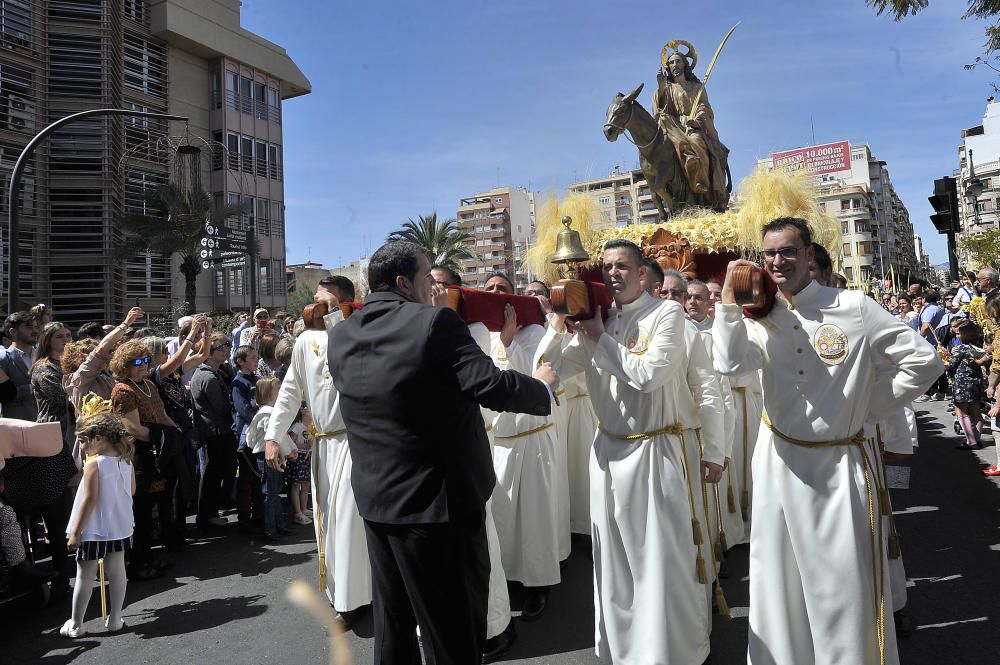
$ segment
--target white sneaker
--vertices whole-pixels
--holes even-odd
[[[301,525],[305,525],[312,524],[313,520],[308,516],[302,513],[301,513],[294,516],[295,523]]]
[[[303,514],[310,518],[313,518],[313,513],[311,510],[307,509],[302,511],[302,515]]]
[[[928,395],[924,394],[916,398],[914,401],[920,403],[930,401],[931,398]]]
[[[71,638],[79,638],[85,636],[87,632],[82,624],[79,626],[75,626],[71,618],[65,622],[59,631],[60,635]]]

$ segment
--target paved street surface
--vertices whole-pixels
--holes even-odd
[[[98,592],[93,595],[87,637],[73,641],[58,636],[57,628],[69,617],[69,605],[38,611],[0,607],[0,665],[50,664],[111,665],[145,663],[291,664],[328,662],[325,635],[312,618],[288,604],[283,595],[286,585],[296,578],[316,580],[316,554],[309,527],[300,527],[288,544],[268,547],[236,534],[234,525],[231,536],[200,542],[183,554],[165,579],[129,584],[125,607],[126,632],[112,636],[103,636]],[[890,469],[894,487],[892,494],[909,582],[908,610],[917,629],[899,645],[902,664],[1000,665],[1000,629],[995,610],[1000,598],[1000,489],[997,482],[980,474],[985,462],[996,460],[991,437],[986,438],[987,447],[975,453],[954,450],[957,440],[943,401],[917,405],[922,444],[910,464]],[[517,622],[519,638],[504,662],[539,664],[597,664],[593,651],[593,619],[589,541],[577,540],[562,584],[552,591],[547,612],[535,623]],[[730,622],[716,617],[712,640],[714,665],[744,664],[747,634],[747,550],[738,547],[730,555],[731,576],[724,585],[734,617]],[[368,618],[349,635],[356,663],[371,663],[372,627]],[[513,589],[514,606],[520,599]]]

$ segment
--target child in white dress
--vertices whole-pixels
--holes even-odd
[[[86,634],[83,623],[93,588],[99,560],[103,558],[110,585],[110,613],[105,625],[109,632],[118,632],[125,626],[121,616],[127,581],[124,558],[132,543],[133,521],[132,497],[136,486],[135,475],[131,462],[134,450],[131,440],[118,417],[108,412],[86,418],[78,427],[76,433],[86,460],[83,470],[83,479],[78,488],[69,522],[67,534],[69,550],[76,550],[77,573],[73,596],[72,617],[59,629],[62,636],[77,638]]]

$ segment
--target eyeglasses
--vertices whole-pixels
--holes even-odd
[[[215,352],[224,349],[231,349],[233,345],[229,343],[225,343],[212,347],[212,351]]]
[[[150,364],[152,359],[151,356],[146,356],[131,360],[130,364],[137,367],[143,365],[143,364],[148,365]]]
[[[527,289],[522,293],[526,296],[547,296],[547,294],[542,290]]]
[[[682,297],[687,296],[687,291],[680,289],[663,289],[659,292],[661,296]]]
[[[779,255],[784,259],[788,260],[796,258],[799,251],[805,248],[801,247],[790,247],[792,246],[778,249],[766,249],[762,251],[762,253],[766,260],[772,261]]]

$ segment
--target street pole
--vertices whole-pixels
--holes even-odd
[[[249,252],[250,292],[251,305],[249,309],[252,311],[258,307],[258,296],[259,276],[256,265],[256,245],[257,241],[256,226],[256,219],[255,215],[250,215]]]
[[[66,116],[52,123],[39,132],[23,149],[11,173],[8,202],[9,208],[8,231],[8,314],[18,310],[19,277],[19,244],[18,240],[19,226],[19,192],[22,174],[30,158],[40,143],[55,130],[76,120],[97,116],[124,116],[157,118],[187,122],[188,117],[157,113],[135,111],[123,109],[91,109]]]

